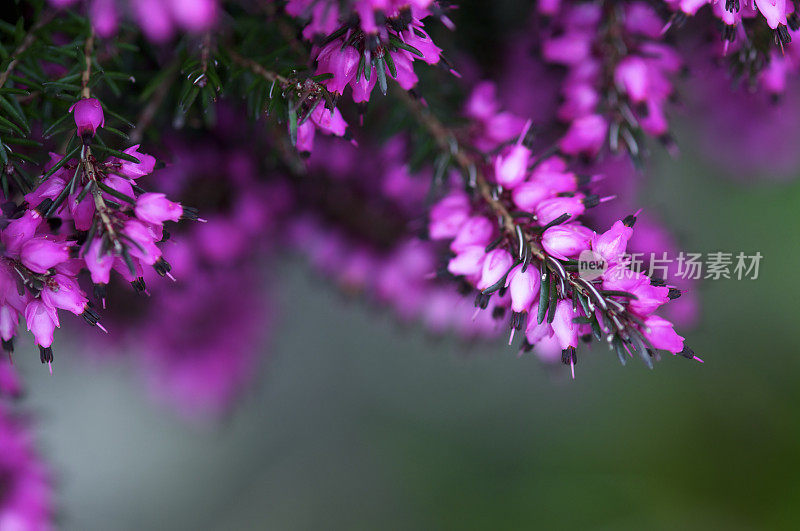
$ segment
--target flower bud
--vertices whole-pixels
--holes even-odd
[[[96,98],[84,98],[73,104],[68,110],[74,114],[74,119],[77,129],[78,136],[83,137],[93,137],[98,127],[104,127],[104,116],[101,104]]]

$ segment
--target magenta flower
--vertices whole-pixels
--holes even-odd
[[[183,214],[183,209],[179,203],[172,202],[166,198],[165,194],[157,193],[146,193],[139,196],[136,201],[135,210],[136,217],[141,220],[156,225],[161,225],[165,221],[178,221]]]
[[[548,228],[542,235],[542,246],[548,253],[557,258],[564,260],[577,256],[580,252],[589,248],[589,242],[593,235],[593,231],[577,223],[568,223]]]
[[[50,269],[59,264],[66,261],[70,258],[70,246],[63,242],[55,241],[44,236],[32,238],[23,243],[20,250],[20,259],[25,266],[35,273],[45,273]]]
[[[684,338],[679,335],[674,331],[672,323],[658,316],[652,315],[645,320],[645,335],[655,348],[666,350],[675,354],[681,352],[684,348]]]
[[[561,140],[559,145],[563,152],[570,155],[584,154],[592,157],[597,155],[605,142],[606,136],[608,129],[608,124],[602,116],[598,115],[590,115],[579,118],[572,122],[567,132]]]
[[[511,268],[514,262],[513,258],[507,250],[503,249],[495,249],[487,253],[483,265],[480,279],[476,286],[480,290],[486,289],[494,285],[504,278]]]
[[[557,338],[562,350],[571,347],[578,347],[578,327],[573,320],[578,315],[571,301],[561,300],[557,303],[554,319],[551,325],[555,336]]]
[[[595,235],[592,239],[592,249],[603,257],[610,263],[615,263],[622,257],[626,250],[627,244],[633,233],[633,229],[629,226],[625,225],[622,221],[616,221],[612,228],[600,235]]]
[[[509,290],[512,311],[519,313],[527,312],[539,294],[540,282],[540,271],[532,264],[526,267],[521,264],[513,269],[509,274],[506,281],[506,286]]]
[[[450,245],[450,249],[455,253],[459,253],[470,247],[476,246],[480,247],[484,247],[489,244],[493,237],[495,231],[494,226],[489,220],[482,216],[472,216],[463,224]]]
[[[46,349],[52,345],[54,338],[54,330],[59,324],[56,312],[48,307],[42,302],[38,300],[33,300],[26,305],[25,312],[25,317],[27,328],[34,336],[36,344]]]
[[[116,172],[120,175],[134,180],[148,174],[152,173],[155,167],[156,160],[153,156],[137,151],[140,145],[137,144],[124,150],[125,153],[138,159],[140,163],[119,159],[120,169]]]
[[[48,306],[52,308],[61,309],[80,315],[85,311],[88,300],[75,279],[62,274],[55,274],[47,283],[41,293],[41,300]]]
[[[68,110],[73,113],[78,136],[85,138],[88,137],[93,137],[99,127],[103,127],[105,122],[102,106],[97,98],[84,98],[73,104]]]

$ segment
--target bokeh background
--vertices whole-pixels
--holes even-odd
[[[14,357],[29,384],[27,402],[38,418],[39,446],[58,474],[60,525],[69,530],[210,529],[588,529],[723,529],[796,528],[800,523],[800,422],[800,360],[797,347],[800,181],[773,179],[770,170],[731,179],[730,170],[712,165],[692,140],[681,143],[682,155],[675,160],[657,148],[640,203],[667,222],[686,251],[763,253],[758,281],[720,280],[699,285],[703,313],[699,325],[685,335],[706,364],[666,357],[652,372],[636,362],[622,368],[612,353],[597,349],[581,359],[576,380],[500,344],[468,346],[452,338],[431,339],[418,329],[399,326],[388,314],[346,297],[308,270],[301,259],[288,257],[277,266],[274,296],[282,314],[269,344],[252,346],[267,353],[264,364],[252,368],[262,376],[231,416],[217,425],[191,425],[149,398],[125,361],[102,362],[79,354],[87,345],[61,337],[54,377],[48,376],[32,350]],[[489,42],[522,16],[517,3],[503,1],[491,9],[465,3],[458,37],[491,60]],[[685,114],[675,136],[690,139],[699,132]],[[769,146],[751,156],[770,159]]]

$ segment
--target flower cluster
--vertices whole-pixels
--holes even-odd
[[[304,31],[305,38],[322,37],[321,43],[315,47],[313,54],[316,64],[316,75],[327,76],[323,82],[332,93],[342,95],[347,87],[351,88],[353,101],[357,103],[367,102],[377,83],[385,95],[387,90],[387,78],[393,78],[405,91],[413,88],[419,81],[412,64],[418,59],[430,64],[440,63],[441,49],[434,44],[424,28],[423,19],[436,12],[446,21],[438,6],[430,0],[407,2],[360,0],[354,3],[353,10],[358,16],[353,18],[350,13],[339,11],[338,3],[324,0],[291,0],[287,6],[287,12],[297,16],[309,15],[311,21]]]
[[[758,86],[771,95],[785,93],[788,76],[800,71],[800,53],[791,42],[799,36],[800,20],[796,2],[784,0],[729,0],[721,1],[703,0],[699,1],[675,0],[664,0],[674,13],[667,26],[682,22],[685,17],[695,15],[702,11],[709,11],[722,27],[719,54],[729,56],[732,71],[737,77],[747,80],[751,86]]]
[[[558,110],[558,118],[570,125],[559,145],[562,151],[570,155],[596,156],[607,142],[613,152],[621,145],[635,157],[642,149],[640,137],[642,133],[663,139],[667,139],[668,129],[665,107],[673,93],[673,78],[681,67],[681,59],[673,48],[661,41],[663,22],[651,5],[644,2],[574,3],[564,4],[558,9],[548,6],[548,13],[555,15],[542,42],[542,53],[545,61],[565,66],[568,70],[562,88],[563,101]]]
[[[146,37],[152,41],[163,42],[169,39],[178,31],[197,33],[207,30],[214,26],[217,20],[217,0],[87,0],[86,8],[93,27],[97,34],[102,37],[111,37],[117,32],[120,21],[123,17],[130,17],[138,24]],[[83,0],[49,0],[52,5],[61,8],[71,7]]]
[[[104,289],[113,269],[140,290],[144,290],[143,265],[152,266],[163,276],[169,274],[170,266],[162,257],[158,243],[164,238],[163,223],[187,217],[196,219],[195,212],[169,200],[163,194],[145,193],[135,180],[154,171],[155,158],[139,152],[137,144],[101,162],[92,153],[92,140],[98,128],[104,125],[103,111],[99,102],[92,98],[79,100],[70,110],[74,113],[76,136],[82,143],[65,156],[51,154],[51,163],[37,188],[25,195],[21,206],[10,202],[0,233],[2,256],[0,263],[0,337],[7,352],[13,350],[13,338],[17,335],[19,318],[23,317],[39,348],[42,362],[52,363],[52,347],[55,328],[60,326],[59,309],[82,316],[89,324],[99,326],[99,316],[79,283],[78,274],[88,270],[96,294],[105,305]]]

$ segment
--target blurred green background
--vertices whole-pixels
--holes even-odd
[[[582,359],[575,382],[553,375],[533,357],[518,359],[515,350],[499,345],[468,350],[454,341],[428,339],[421,331],[398,326],[389,316],[343,297],[294,261],[280,267],[277,296],[284,314],[258,386],[225,424],[206,428],[183,424],[169,412],[152,404],[124,365],[93,366],[62,344],[54,378],[44,373],[33,352],[16,356],[31,386],[29,401],[41,418],[41,448],[59,471],[61,519],[64,529],[513,529],[537,527],[563,529],[705,529],[796,528],[800,522],[800,465],[798,416],[800,365],[795,345],[798,291],[794,279],[800,255],[797,243],[800,183],[735,185],[688,154],[675,161],[659,155],[646,195],[682,237],[683,247],[693,251],[760,251],[764,256],[758,281],[721,280],[702,285],[702,324],[687,336],[706,364],[667,357],[652,372],[637,362],[622,368],[611,353],[600,349]]]

